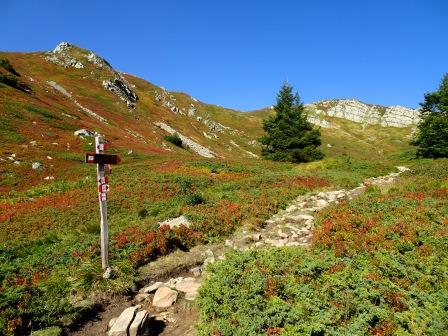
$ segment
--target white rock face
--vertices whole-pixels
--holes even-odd
[[[336,126],[325,120],[314,117],[309,115],[307,119],[308,119],[309,122],[315,125],[319,126],[323,128],[337,128]]]
[[[60,42],[55,48],[53,51],[53,53],[61,53],[66,51],[70,49],[73,46],[70,43],[66,42]]]
[[[209,149],[199,144],[178,132],[174,129],[168,125],[162,122],[153,123],[156,125],[156,126],[164,130],[170,134],[178,133],[178,134],[181,139],[183,144],[198,154],[204,157],[211,158],[213,158],[217,155]]]
[[[100,68],[101,68],[105,67],[110,69],[111,71],[112,69],[112,68],[108,62],[106,60],[92,52],[90,52],[86,57],[89,62],[95,65]]]
[[[313,114],[318,115],[342,118],[356,122],[365,124],[369,124],[385,126],[402,127],[407,127],[418,123],[420,114],[419,110],[415,110],[400,106],[394,106],[386,107],[375,105],[366,104],[356,100],[342,99],[344,100],[334,100],[322,101],[305,105],[311,115],[310,118],[310,122],[314,123],[319,118],[313,117]],[[322,124],[322,128],[327,126]]]
[[[45,58],[48,61],[66,68],[69,67],[73,67],[79,69],[84,68],[84,65],[78,60],[70,56],[67,52],[74,46],[67,42],[60,42],[52,52],[49,52]]]

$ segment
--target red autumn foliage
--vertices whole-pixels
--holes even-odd
[[[189,228],[184,225],[171,229],[169,226],[165,225],[154,231],[147,231],[134,227],[129,227],[115,234],[113,238],[115,242],[113,246],[118,249],[124,248],[129,244],[137,244],[138,248],[130,256],[131,261],[138,265],[170,252],[177,248],[184,249],[188,249],[195,245],[203,239],[203,235],[201,233]]]
[[[385,336],[392,335],[396,327],[393,321],[382,321],[380,325],[373,327],[369,329],[369,332],[371,336]]]
[[[280,334],[283,332],[284,328],[278,327],[268,327],[266,331],[267,335],[271,335]]]
[[[389,292],[387,292],[383,294],[383,296],[386,302],[391,306],[394,311],[402,311],[405,307],[403,301],[403,295],[399,293]]]
[[[266,279],[265,283],[266,297],[268,298],[276,295],[277,293],[277,285],[278,285],[276,280],[272,278],[267,278],[269,279]]]

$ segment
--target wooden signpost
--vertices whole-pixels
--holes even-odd
[[[100,212],[101,220],[100,224],[101,238],[101,253],[102,267],[104,271],[103,277],[108,279],[111,275],[111,268],[109,267],[108,246],[108,230],[107,207],[107,199],[109,190],[108,177],[107,175],[111,170],[109,165],[113,164],[117,164],[121,161],[118,155],[104,154],[106,147],[106,145],[102,136],[95,136],[95,143],[96,153],[85,153],[85,163],[97,164],[97,173],[98,193]]]

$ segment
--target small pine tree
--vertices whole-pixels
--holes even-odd
[[[261,144],[263,145],[262,152],[263,157],[272,160],[278,161],[301,162],[307,162],[323,158],[323,153],[317,148],[321,145],[320,130],[308,122],[306,113],[297,93],[293,95],[293,87],[286,83],[281,88],[277,96],[277,102],[274,108],[275,114],[271,116],[263,121],[263,128],[266,133],[260,140]]]
[[[418,131],[415,137],[411,143],[417,146],[417,157],[433,158],[448,157],[448,74],[445,74],[437,91],[430,93],[424,94],[424,102],[420,104],[421,106],[421,120],[418,126]]]

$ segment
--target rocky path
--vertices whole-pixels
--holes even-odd
[[[309,246],[312,237],[316,213],[329,205],[338,203],[346,199],[350,200],[363,193],[369,185],[376,185],[383,186],[393,183],[398,176],[409,169],[400,165],[396,172],[383,176],[368,179],[354,189],[348,190],[343,189],[321,192],[317,194],[308,194],[297,198],[284,210],[280,211],[264,223],[267,224],[257,232],[250,233],[243,231],[226,240],[224,246],[205,247],[194,249],[190,252],[183,252],[180,257],[183,261],[183,272],[178,272],[176,277],[167,277],[166,273],[160,275],[161,279],[156,279],[147,285],[142,287],[132,300],[126,303],[126,307],[120,314],[113,318],[105,325],[100,328],[86,329],[78,335],[98,335],[99,331],[110,336],[143,335],[194,335],[194,326],[198,317],[193,301],[202,282],[203,272],[207,265],[214,262],[218,259],[223,259],[225,252],[231,249],[245,250],[251,248],[267,248],[287,246]]]

